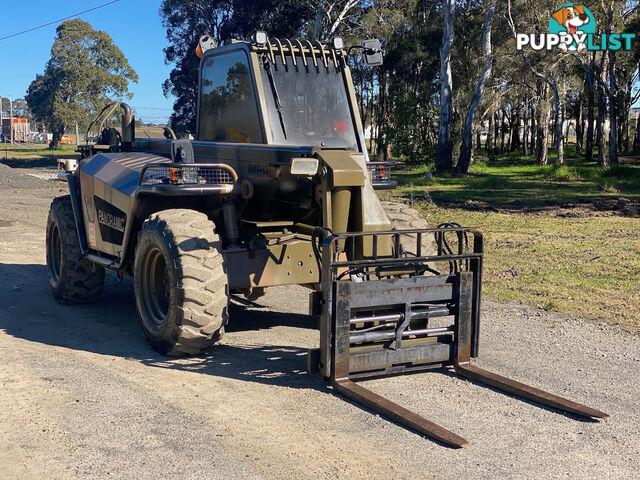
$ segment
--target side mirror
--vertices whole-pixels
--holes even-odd
[[[363,53],[365,64],[372,67],[375,66],[379,66],[383,64],[383,57],[382,53],[381,44],[378,39],[370,39],[363,41],[362,45],[363,49]]]

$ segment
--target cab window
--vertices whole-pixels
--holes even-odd
[[[202,68],[200,110],[198,134],[199,140],[247,143],[262,143],[263,139],[260,127],[258,111],[247,55],[242,50],[207,58]]]

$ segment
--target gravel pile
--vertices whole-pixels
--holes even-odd
[[[53,186],[46,178],[54,178],[53,171],[48,169],[15,169],[0,163],[0,188],[7,189],[30,189],[49,188]]]

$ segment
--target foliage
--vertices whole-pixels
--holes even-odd
[[[176,97],[171,122],[172,127],[177,133],[195,132],[199,59],[195,53],[199,38],[203,35],[211,35],[219,44],[234,38],[247,38],[257,30],[265,30],[273,37],[295,37],[314,13],[305,0],[257,0],[250,2],[238,0],[164,0],[161,5],[160,13],[170,45],[164,49],[166,63],[175,65],[168,78],[163,84],[163,91]]]
[[[137,82],[138,76],[120,50],[105,32],[94,30],[89,23],[76,19],[63,22],[57,27],[56,38],[51,49],[51,58],[47,63],[43,74],[37,76],[28,89],[26,101],[35,119],[44,123],[53,134],[52,145],[56,146],[67,128],[77,122],[82,126],[87,126],[91,115],[108,102],[110,98],[121,98],[127,95],[129,81]]]
[[[236,37],[246,38],[257,29],[265,29],[271,37],[311,38],[318,18],[319,39],[341,35],[350,46],[366,38],[380,38],[385,53],[384,66],[367,69],[355,58],[351,64],[362,121],[370,135],[370,153],[384,161],[398,156],[411,163],[426,163],[433,160],[436,150],[440,109],[440,48],[443,31],[443,3],[424,0],[263,0],[252,2],[237,0],[165,0],[160,9],[170,45],[165,50],[166,62],[176,65],[164,85],[164,91],[177,97],[172,118],[173,126],[182,131],[194,131],[195,119],[198,60],[194,53],[199,36],[206,33],[221,41]],[[518,152],[525,157],[535,151],[536,162],[545,165],[549,159],[548,143],[555,145],[555,162],[562,164],[565,156],[557,151],[575,134],[578,154],[598,152],[601,164],[605,166],[609,139],[605,126],[616,120],[618,142],[613,148],[620,151],[632,151],[634,138],[628,120],[630,109],[640,94],[637,84],[640,59],[640,39],[635,38],[633,51],[619,50],[613,58],[597,53],[565,54],[557,52],[526,50],[526,60],[516,49],[512,26],[521,33],[547,33],[550,14],[559,6],[553,0],[496,0],[492,37],[493,62],[491,79],[485,85],[473,121],[473,148],[477,154],[479,132],[490,155]],[[455,34],[451,59],[453,94],[450,134],[455,157],[460,150],[464,120],[483,66],[482,44],[483,26],[488,8],[494,2],[486,0],[457,0],[455,4]],[[639,32],[639,0],[607,0],[590,6],[597,20],[599,32]],[[610,58],[615,62],[613,68],[608,68]]]
[[[9,117],[11,113],[11,105],[13,108],[13,116],[16,117],[31,119],[32,115],[30,110],[24,98],[13,99],[12,101],[6,97],[0,97],[0,101],[2,106],[2,114],[4,118]]]

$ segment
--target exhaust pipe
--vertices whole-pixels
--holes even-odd
[[[123,150],[129,150],[132,144],[135,140],[135,117],[132,113],[132,109],[128,104],[121,102],[120,105],[124,111],[122,118],[122,142]]]

